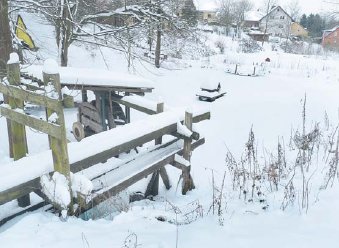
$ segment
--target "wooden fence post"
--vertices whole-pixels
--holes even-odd
[[[158,194],[159,184],[159,175],[160,175],[165,185],[166,189],[168,189],[171,187],[166,169],[163,166],[161,169],[153,173],[150,181],[147,187],[145,194],[146,197],[150,195],[154,196]],[[163,102],[159,102],[157,105],[157,113],[162,113],[164,110],[164,104]],[[162,142],[162,137],[157,137],[159,138],[155,139],[155,145],[160,145]]]
[[[9,138],[11,135],[9,147],[12,147],[13,156],[14,160],[18,160],[26,156],[27,152],[26,134],[25,130],[25,126],[14,121],[11,121]],[[8,80],[10,85],[20,85],[20,72],[19,57],[15,52],[10,55],[10,59],[7,64]],[[8,102],[12,109],[18,108],[23,109],[25,103],[21,100],[10,97],[8,97]],[[29,194],[18,199],[18,205],[21,207],[26,207],[30,205],[30,199]]]
[[[186,195],[187,191],[191,190],[195,188],[193,180],[190,174],[191,165],[187,167],[183,167],[182,176],[183,180],[182,189],[182,194]],[[184,145],[183,158],[188,161],[190,161],[191,157],[191,151],[192,153],[191,145],[192,139],[190,138],[185,138],[184,141]],[[187,111],[185,113],[185,119],[184,123],[188,129],[192,131],[193,119],[193,114]]]
[[[55,123],[60,125],[61,131],[61,137],[57,138],[49,136],[50,146],[52,153],[54,166],[54,170],[65,176],[68,182],[70,196],[71,202],[68,210],[69,214],[73,214],[73,200],[71,187],[70,168],[68,155],[65,122],[63,109],[61,89],[60,76],[57,70],[58,67],[56,62],[52,60],[47,60],[44,65],[43,76],[44,84],[46,85],[51,84],[58,95],[59,105],[59,109],[55,112],[50,109],[46,108],[47,120],[48,120],[54,112],[56,114],[56,118]]]
[[[125,105],[125,110],[126,124],[130,123],[130,107],[126,106]],[[131,93],[127,92],[126,91],[125,96],[129,96],[130,94]]]

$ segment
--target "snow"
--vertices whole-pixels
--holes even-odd
[[[277,140],[283,140],[287,151],[292,129],[302,129],[301,118],[302,100],[307,93],[307,128],[317,122],[322,123],[326,112],[332,126],[336,128],[338,121],[339,64],[338,55],[320,51],[314,55],[283,54],[281,50],[271,51],[272,42],[267,44],[264,51],[251,54],[240,53],[238,41],[211,34],[206,42],[216,54],[208,58],[208,67],[202,68],[207,59],[195,60],[172,60],[161,65],[172,69],[153,69],[150,65],[142,66],[135,64],[138,73],[156,82],[155,89],[147,98],[156,102],[158,95],[162,95],[164,103],[177,108],[194,105],[211,109],[211,120],[196,124],[206,139],[205,144],[192,153],[191,170],[196,189],[182,197],[180,190],[180,171],[167,165],[166,168],[173,186],[168,192],[161,183],[159,187],[159,196],[152,201],[146,200],[130,204],[122,212],[116,213],[114,218],[99,219],[86,221],[73,217],[68,218],[66,222],[61,221],[59,217],[42,209],[16,218],[0,228],[0,237],[1,247],[16,247],[23,244],[27,247],[122,247],[127,244],[153,248],[186,247],[224,247],[226,243],[228,247],[299,248],[337,247],[339,242],[338,231],[339,186],[335,179],[333,186],[325,190],[318,189],[324,179],[324,172],[327,168],[320,157],[316,165],[317,169],[310,181],[309,208],[307,212],[301,208],[301,191],[296,184],[296,202],[284,211],[280,208],[283,196],[281,190],[267,194],[266,203],[250,202],[239,197],[239,192],[232,189],[232,178],[227,173],[222,199],[221,218],[217,214],[218,209],[216,205],[213,213],[213,193],[219,195],[223,176],[225,172],[229,173],[225,165],[226,152],[230,149],[236,159],[242,156],[248,137],[248,131],[253,127],[258,147],[258,159],[262,160],[266,156],[267,162],[274,159],[266,154],[276,152]],[[83,47],[71,46],[70,53],[70,64],[74,66],[104,67],[105,63],[94,49],[88,51]],[[198,101],[195,95],[201,84],[209,78],[220,81],[222,89],[228,92],[226,96],[212,103]],[[259,77],[242,77],[225,72],[227,64],[249,66],[250,72],[254,64],[263,62],[268,56],[271,60],[266,75]],[[48,143],[46,136],[27,129],[27,135],[30,152],[34,154],[47,149]],[[103,49],[109,67],[124,71],[123,55]],[[131,156],[129,153],[117,158],[113,158],[105,164],[100,164],[85,172],[94,175],[105,167],[113,169]],[[0,147],[0,166],[5,176],[6,166],[11,160],[8,155],[8,145],[4,141]],[[68,139],[73,140],[70,133],[72,122],[76,121],[76,109],[69,109],[64,111],[67,123]],[[225,54],[219,54],[213,43],[221,38],[226,44]],[[132,186],[126,193],[145,189],[149,178]],[[132,110],[132,122],[137,122],[146,118],[143,114]],[[108,138],[115,142],[115,136],[108,137],[101,135],[98,144],[106,143]],[[6,130],[6,120],[0,117],[0,130]],[[6,210],[0,207],[0,215],[16,205],[12,202]],[[36,165],[45,163],[44,158],[39,156]],[[294,165],[293,155],[288,161],[288,166]],[[43,116],[45,112],[36,110],[34,114]],[[140,125],[133,128],[143,130],[143,122],[139,122]],[[112,209],[120,202],[115,202],[107,206]],[[97,182],[92,186],[97,187],[101,183]],[[7,178],[2,176],[0,183]],[[0,134],[2,139],[7,136]],[[92,58],[92,53],[97,55]]]
[[[197,9],[197,10],[204,11],[215,11],[219,8],[218,7],[217,1],[201,0],[193,0],[194,4]]]
[[[145,108],[151,110],[155,112],[157,111],[157,105],[158,103],[154,101],[148,99],[144,97],[141,97],[136,95],[132,95],[130,96],[124,96],[122,99],[122,100]]]
[[[192,135],[192,131],[190,130],[184,125],[179,121],[177,123],[177,132],[185,137],[191,137]]]
[[[202,88],[200,89],[212,90],[216,90],[218,88],[219,82],[216,81],[212,79],[213,80],[206,81],[202,83],[200,87]]]
[[[87,68],[64,67],[60,67],[59,70],[61,83],[64,85],[70,84],[71,85],[98,86],[105,87],[114,87],[112,86],[120,87],[143,88],[153,88],[153,83],[149,80],[145,79],[141,77],[125,73],[109,71],[107,70]],[[31,65],[29,66],[23,66],[22,71],[37,78],[42,79],[42,71],[44,70],[41,66],[35,65]]]
[[[247,21],[258,21],[265,15],[259,11],[249,11],[245,13],[245,15],[244,20]]]
[[[67,209],[67,206],[70,204],[71,200],[71,196],[69,190],[69,182],[64,175],[63,175],[58,172],[54,172],[52,176],[48,174],[44,175],[40,178],[40,183],[42,188],[42,192],[54,203],[58,205],[63,209]]]
[[[59,67],[56,61],[52,59],[46,59],[48,60],[44,60],[46,61],[44,62],[42,71],[47,74],[58,74],[59,72]]]
[[[189,161],[185,159],[181,156],[177,154],[176,153],[174,160],[180,164],[188,167],[189,166],[191,165]]]
[[[56,123],[58,119],[58,115],[54,112],[55,113],[51,113],[53,114],[48,117],[48,122],[52,123]]]
[[[8,60],[7,64],[13,64],[18,63],[20,62],[19,57],[17,53],[11,53],[10,56],[9,60]]]
[[[72,186],[71,186],[74,198],[75,197],[80,193],[82,195],[86,196],[90,194],[91,193],[93,189],[93,185],[91,181],[86,177],[83,175],[79,174],[75,174],[71,173],[71,180]]]
[[[216,91],[212,92],[211,92],[199,90],[201,91],[197,92],[197,94],[198,96],[207,97],[211,98],[219,96],[219,95],[223,93],[219,92]]]

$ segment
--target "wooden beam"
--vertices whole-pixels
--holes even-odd
[[[153,173],[153,172],[158,170],[168,164],[173,163],[175,154],[170,154],[162,159],[161,161],[154,162],[151,166],[144,170],[132,176],[126,180],[117,185],[114,186],[103,192],[99,194],[93,194],[95,195],[92,199],[81,211],[84,212],[91,208],[92,208],[103,202],[107,200],[138,181]],[[204,139],[200,139],[202,140],[197,141],[192,144],[192,149],[194,149],[204,143],[205,141]],[[177,153],[182,153],[184,149],[180,149]]]
[[[176,132],[177,128],[177,123],[173,123],[160,129],[136,138],[131,140],[130,141],[109,149],[83,159],[72,164],[72,169],[76,172],[89,167],[93,165],[107,160],[124,152],[126,152],[136,147],[140,146],[157,138],[164,135],[169,134]],[[209,117],[209,113],[204,113],[198,116],[196,116],[198,120],[202,120],[207,117]]]
[[[78,84],[74,84],[62,83],[61,86],[64,87],[66,86],[73,89],[78,90],[87,90],[96,91],[107,92],[111,91],[126,92],[138,94],[143,94],[147,92],[152,92],[153,88],[142,87],[138,87],[132,88],[134,87],[106,86],[94,86]]]
[[[18,86],[5,85],[1,83],[0,84],[0,92],[11,97],[36,104],[42,106],[47,107],[55,111],[59,109],[60,108],[59,106],[60,102],[59,101],[37,93],[28,91],[17,87]]]
[[[10,130],[12,138],[11,138],[13,151],[13,156],[14,160],[18,160],[26,156],[28,152],[26,134],[25,126],[23,123],[13,120],[11,117],[11,128]],[[20,68],[19,61],[12,63],[8,63],[7,66],[8,81],[10,85],[18,86],[20,83]],[[19,98],[8,97],[8,102],[12,110],[13,109],[20,109],[23,113],[24,104],[23,100]],[[18,204],[21,208],[30,205],[30,198],[28,194],[22,197],[18,198]],[[16,55],[17,57],[17,54],[11,54],[11,56]]]
[[[145,197],[158,195],[159,183],[159,178],[160,170],[158,170],[154,172],[148,184],[147,188],[145,192]],[[163,174],[165,179],[163,179],[166,186],[170,187],[170,182],[165,180],[168,179],[167,173],[165,169],[163,169],[162,174]],[[157,113],[162,113],[164,110],[164,103],[162,102],[157,104]],[[162,142],[162,136],[159,136],[159,137],[155,139],[155,145],[160,145]]]
[[[82,115],[81,117],[81,121],[82,123],[85,127],[88,126],[92,129],[97,133],[102,132],[103,130],[103,129],[102,125],[89,118],[85,115]]]
[[[0,226],[4,225],[7,222],[15,218],[16,217],[28,212],[31,212],[39,209],[49,204],[50,203],[44,202],[46,201],[42,201],[38,203],[33,205],[28,206],[22,209],[22,210],[0,220]]]
[[[21,184],[14,187],[1,192],[0,193],[0,205],[1,205],[22,196],[41,189],[40,180],[40,178],[37,178]],[[202,145],[205,143],[205,140],[206,139],[202,138],[197,141],[193,143],[192,144],[192,150],[193,150]],[[177,139],[174,139],[174,140],[155,148],[154,150],[161,149],[170,145],[177,141]],[[74,164],[71,164],[71,171],[74,173],[79,172],[78,168],[75,167]],[[167,164],[170,164],[178,168],[175,164],[173,159],[173,161],[172,161]],[[176,154],[181,155],[182,155],[183,151],[183,149],[182,149]],[[130,163],[131,161],[135,160],[135,158],[129,159],[131,160],[126,161],[126,163]],[[108,174],[109,171],[104,172]],[[91,180],[98,178],[96,177]]]
[[[196,123],[200,122],[204,120],[208,120],[212,117],[211,116],[210,112],[207,112],[193,116],[192,122],[195,123]]]
[[[183,180],[182,185],[182,194],[184,195],[189,191],[195,188],[195,186],[192,178],[190,174],[191,165],[183,168],[182,173]],[[190,138],[185,138],[184,141],[183,158],[188,161],[192,160],[191,159],[192,150],[191,146],[192,139]],[[189,112],[185,112],[185,119],[184,123],[188,129],[192,131],[193,123],[193,114]]]
[[[157,111],[152,110],[154,109],[149,109],[136,104],[131,103],[122,99],[123,98],[117,95],[113,95],[115,96],[112,96],[112,100],[129,108],[132,108],[136,110],[147,114],[152,115],[157,113]]]
[[[50,146],[52,153],[54,170],[59,173],[63,175],[66,179],[68,184],[68,189],[70,196],[71,201],[67,207],[68,214],[73,215],[73,201],[71,183],[70,168],[67,143],[65,121],[63,109],[63,106],[60,104],[58,109],[54,112],[57,114],[56,124],[60,126],[59,131],[60,129],[60,136],[57,138],[49,135]],[[43,72],[43,80],[45,85],[52,84],[55,90],[58,95],[58,100],[62,102],[62,94],[61,90],[60,77],[59,73],[55,73],[51,74]],[[46,115],[47,121],[51,115],[54,111],[54,110],[47,108]],[[53,66],[57,67],[57,63],[54,61],[55,65]],[[52,202],[56,207],[60,207],[59,206]],[[62,209],[58,209],[61,211]]]
[[[10,109],[6,107],[0,106],[0,114],[7,118],[24,125],[45,133],[56,138],[60,138],[61,132],[60,126],[52,123],[49,123],[43,120],[38,119],[22,113],[20,113],[14,110]]]

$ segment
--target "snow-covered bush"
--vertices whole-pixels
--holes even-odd
[[[239,47],[241,52],[246,53],[253,53],[258,52],[262,50],[262,47],[254,40],[250,38],[244,38],[240,40]]]

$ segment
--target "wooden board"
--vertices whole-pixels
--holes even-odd
[[[174,162],[175,154],[183,154],[183,146],[178,146],[178,143],[174,143],[169,146],[166,146],[160,149],[144,155],[139,157],[138,159],[125,164],[99,178],[94,181],[94,185],[102,185],[101,182],[102,181],[106,183],[106,187],[100,189],[93,193],[91,199],[82,210],[83,212],[97,205],[115,195],[130,186],[161,168],[166,165]],[[205,143],[204,138],[192,143],[192,150]]]
[[[224,96],[226,93],[227,92],[222,92],[224,93],[221,93],[213,97],[210,97],[203,95],[196,94],[197,97],[198,95],[199,100],[202,101],[212,102],[219,98]]]

